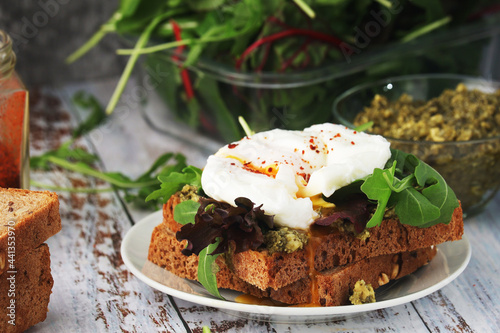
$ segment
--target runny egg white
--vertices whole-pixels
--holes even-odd
[[[383,168],[391,154],[389,141],[380,136],[357,132],[340,125],[327,123],[313,126],[300,131],[294,131],[278,129],[259,133],[223,147],[215,154],[209,157],[202,174],[202,186],[206,194],[214,199],[234,205],[234,200],[239,197],[246,197],[257,205],[261,205],[266,214],[275,215],[275,224],[292,228],[307,229],[318,216],[312,204],[321,195],[329,197],[338,189],[368,175],[372,174],[375,168]]]

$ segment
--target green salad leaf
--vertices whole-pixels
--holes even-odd
[[[377,201],[377,209],[367,224],[367,228],[378,224],[382,221],[387,205],[392,193],[392,189],[387,184],[394,184],[394,176],[396,163],[394,162],[391,168],[385,169],[375,169],[372,176],[368,177],[361,186],[361,190],[366,194],[369,199]]]
[[[146,201],[155,200],[163,197],[163,202],[166,202],[172,195],[178,191],[185,185],[192,185],[201,188],[201,169],[197,168],[193,166],[187,166],[179,172],[172,172],[165,176],[159,176],[158,179],[161,182],[160,189],[156,190],[150,194],[146,197]]]
[[[200,203],[192,200],[187,200],[182,202],[181,202],[175,206],[174,211],[174,220],[178,223],[184,225],[188,223],[195,223],[195,217],[200,206]]]
[[[216,274],[218,267],[215,261],[220,254],[210,255],[216,249],[220,242],[220,239],[215,242],[211,244],[204,249],[199,253],[198,274],[198,280],[206,289],[209,292],[213,295],[221,299],[225,299],[220,295],[217,285],[217,281]]]
[[[376,201],[378,207],[367,225],[367,228],[377,226],[382,222],[386,207],[390,206],[395,208],[395,212],[402,224],[422,227],[428,227],[440,223],[449,223],[455,209],[459,204],[455,194],[440,174],[430,166],[413,155],[393,149],[385,170],[376,169],[373,174],[367,177],[361,187],[361,191],[367,195],[368,199]]]

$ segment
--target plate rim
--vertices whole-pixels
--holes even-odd
[[[428,287],[410,294],[392,299],[384,300],[373,303],[357,305],[349,305],[326,307],[283,307],[275,306],[246,304],[212,298],[208,296],[192,294],[169,287],[154,280],[145,275],[132,261],[127,252],[136,232],[146,225],[154,225],[151,229],[151,234],[155,226],[162,222],[162,210],[159,210],[144,217],[130,228],[124,236],[120,249],[120,253],[123,261],[128,270],[136,277],[147,285],[157,290],[177,298],[200,305],[209,306],[223,310],[240,312],[250,314],[266,314],[272,316],[324,316],[349,315],[401,305],[424,297],[442,288],[453,281],[463,272],[470,262],[472,252],[470,242],[464,232],[462,239],[457,241],[444,243],[437,245],[438,249],[443,246],[463,246],[466,252],[461,265],[450,275],[436,283]]]

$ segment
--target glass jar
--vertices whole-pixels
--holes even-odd
[[[12,41],[8,34],[0,29],[0,187],[23,188],[29,188],[29,154],[28,150],[29,138],[29,122],[28,99],[28,92],[15,71],[16,57],[12,45]]]

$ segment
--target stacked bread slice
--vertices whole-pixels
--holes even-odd
[[[251,250],[238,253],[227,253],[216,258],[218,266],[217,279],[219,288],[227,288],[258,297],[267,297],[286,304],[295,304],[323,306],[332,306],[349,304],[349,299],[357,282],[362,280],[375,289],[391,280],[398,279],[413,272],[430,261],[436,254],[436,244],[460,239],[463,233],[462,209],[457,207],[449,224],[440,224],[427,228],[420,228],[401,224],[395,216],[386,218],[379,227],[369,228],[369,237],[364,237],[335,228],[330,228],[315,236],[311,236],[308,243],[303,249],[290,253],[281,252],[269,253],[267,249]],[[148,260],[181,277],[196,280],[197,276],[198,257],[194,255],[187,257],[180,253],[187,243],[177,241],[175,234],[181,227],[173,218],[173,209],[180,201],[178,196],[174,194],[163,208],[163,221],[153,231],[148,256]]]
[[[53,283],[50,267],[50,254],[48,246],[44,243],[47,239],[61,230],[61,221],[59,213],[59,202],[56,194],[46,191],[33,191],[17,189],[8,189],[0,188],[0,314],[3,318],[0,322],[0,332],[21,332],[41,321],[46,320],[48,305]]]

